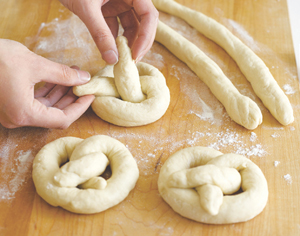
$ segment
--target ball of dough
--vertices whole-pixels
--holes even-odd
[[[134,187],[139,176],[137,164],[128,149],[119,141],[107,136],[101,135],[95,135],[84,140],[79,138],[71,137],[66,137],[58,139],[44,146],[38,153],[34,159],[32,177],[38,194],[47,202],[53,206],[59,206],[71,212],[87,214],[98,213],[116,205],[125,199],[129,193]],[[105,170],[109,164],[112,172],[111,176],[107,181],[100,176]]]
[[[128,127],[145,125],[156,121],[164,115],[170,103],[170,93],[163,75],[158,69],[148,64],[140,62],[136,64],[132,59],[131,52],[129,48],[125,37],[119,36],[116,40],[120,56],[118,63],[114,66],[108,66],[101,70],[93,77],[89,83],[74,87],[73,91],[76,96],[81,96],[93,93],[96,97],[92,104],[92,108],[97,115],[102,119],[108,122],[116,125]]]
[[[201,147],[192,147],[183,149],[175,153],[165,162],[160,171],[158,182],[158,188],[161,195],[166,202],[179,214],[190,219],[200,222],[212,224],[221,224],[243,222],[251,219],[260,213],[264,208],[267,202],[268,196],[268,189],[267,182],[260,168],[247,158],[236,154],[224,154],[211,148]],[[241,187],[242,192],[238,193]]]

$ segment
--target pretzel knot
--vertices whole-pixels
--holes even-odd
[[[260,213],[264,208],[267,202],[268,196],[268,189],[266,180],[259,167],[247,158],[236,154],[224,154],[211,148],[199,147],[193,147],[184,149],[174,154],[166,161],[161,170],[158,181],[158,185],[159,191],[164,200],[177,212],[183,216],[204,223],[218,224],[242,222],[251,219]]]
[[[119,52],[119,62],[114,66],[106,66],[93,77],[89,83],[74,87],[73,91],[76,96],[81,96],[93,93],[96,97],[92,104],[92,108],[97,115],[102,119],[110,123],[121,126],[139,126],[148,124],[154,122],[162,117],[168,108],[170,101],[170,93],[163,75],[158,69],[148,64],[140,62],[136,64],[132,59],[131,52],[127,44],[127,39],[122,36],[118,36],[116,41]]]
[[[134,187],[139,175],[138,167],[129,150],[120,142],[110,137],[102,135],[97,135],[83,140],[79,138],[71,137],[66,137],[58,139],[44,146],[35,157],[33,165],[33,180],[38,194],[47,202],[51,205],[61,207],[72,212],[87,214],[101,212],[123,201]],[[107,180],[100,176],[106,169],[109,164],[112,172],[111,177]]]

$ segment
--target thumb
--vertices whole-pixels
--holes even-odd
[[[44,60],[40,61],[42,65],[39,67],[41,71],[36,73],[42,76],[38,78],[40,81],[67,86],[74,86],[81,85],[87,83],[90,79],[91,78],[90,74],[86,71],[79,70],[79,68],[74,66],[75,67],[70,67],[66,65],[50,61],[44,58]]]

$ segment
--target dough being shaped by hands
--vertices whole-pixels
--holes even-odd
[[[213,224],[221,224],[234,223],[246,221],[251,219],[260,213],[264,208],[268,199],[268,189],[267,182],[260,168],[247,158],[236,154],[224,154],[211,148],[203,147],[189,147],[181,150],[169,157],[163,165],[160,172],[158,182],[158,188],[161,195],[166,202],[172,207],[174,211],[185,217],[199,222]],[[242,193],[236,193],[241,187]]]
[[[53,206],[60,206],[65,209],[72,212],[86,214],[98,213],[116,205],[125,199],[129,193],[134,187],[139,176],[137,164],[128,149],[120,142],[108,136],[100,135],[95,135],[84,140],[79,138],[71,137],[66,137],[58,139],[45,145],[38,153],[34,159],[32,177],[38,194],[47,202]],[[108,165],[110,165],[112,174],[110,178],[106,180],[100,176],[105,170]]]
[[[92,108],[97,115],[104,120],[110,123],[121,126],[139,126],[148,124],[154,122],[162,117],[168,108],[170,101],[170,93],[163,75],[158,69],[148,64],[140,62],[136,64],[132,59],[131,52],[127,44],[127,39],[120,35],[116,40],[120,55],[118,63],[114,66],[107,66],[96,74],[89,83],[79,86],[73,87],[74,95],[81,96],[93,93],[96,97],[92,104]]]
[[[247,79],[251,84],[254,91],[271,113],[281,124],[288,125],[294,121],[293,110],[289,100],[275,80],[264,62],[248,47],[235,36],[225,27],[211,18],[199,12],[184,6],[172,0],[152,0],[156,8],[160,10],[181,18],[201,33],[221,46],[235,61]],[[214,80],[216,76],[222,74],[218,70],[210,61],[206,60],[208,64],[208,69],[201,66],[193,65],[197,60],[197,54],[194,50],[190,58],[195,60],[195,62],[190,61],[186,61],[182,52],[186,53],[185,48],[181,49],[179,43],[175,46],[170,45],[172,40],[178,41],[177,37],[183,37],[176,33],[169,36],[163,36],[164,29],[156,31],[158,32],[156,40],[165,46],[181,60],[185,62],[210,88],[215,95],[224,105],[228,113],[230,109],[238,112],[237,116],[242,115],[243,111],[237,111],[241,108],[241,104],[235,107],[238,103],[234,97],[230,95],[232,88],[227,92],[231,99],[232,107],[223,103],[223,98],[219,99],[218,92],[213,92],[214,85],[210,86],[211,85],[205,81]],[[255,114],[249,110],[249,114],[251,118],[243,124],[243,118],[233,118],[234,111],[229,115],[238,123],[249,129],[253,129],[259,124],[261,114]],[[221,80],[214,83],[224,83]],[[213,75],[212,79],[210,78],[209,73]],[[158,25],[160,29],[162,24]],[[224,86],[224,90],[228,89]],[[207,78],[202,77],[207,75]],[[192,44],[190,41],[188,44]],[[181,52],[175,52],[181,50]]]

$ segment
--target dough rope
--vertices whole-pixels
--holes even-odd
[[[97,115],[104,120],[110,123],[121,126],[139,126],[148,124],[154,122],[162,117],[168,108],[170,101],[170,93],[163,75],[158,69],[148,64],[140,62],[136,64],[132,59],[131,52],[127,44],[127,39],[120,35],[116,40],[119,52],[119,62],[114,66],[108,66],[101,70],[92,78],[90,82],[84,85],[73,87],[74,95],[81,96],[93,93],[96,97],[92,104],[92,108]]]
[[[156,8],[160,10],[181,18],[201,33],[221,46],[234,59],[244,75],[251,84],[254,91],[271,113],[281,124],[288,125],[294,121],[293,110],[291,105],[287,97],[278,84],[263,61],[249,48],[235,36],[225,27],[216,21],[209,17],[208,17],[201,13],[179,4],[172,0],[152,0]],[[162,43],[166,48],[169,43],[169,39],[165,39]],[[169,51],[172,51],[170,52],[174,53],[174,49]],[[196,71],[194,72],[200,77]]]
[[[247,158],[236,154],[224,154],[211,148],[203,147],[189,147],[181,150],[169,157],[162,167],[159,175],[158,184],[159,191],[164,200],[172,207],[174,211],[185,217],[199,222],[213,224],[221,224],[234,223],[246,221],[251,219],[260,213],[264,208],[268,199],[268,189],[267,182],[260,168]],[[241,188],[243,193],[236,193]]]
[[[157,42],[161,43],[173,53],[177,57],[188,65],[209,88],[216,97],[224,106],[229,116],[237,123],[250,130],[257,128],[258,125],[262,123],[262,115],[260,110],[256,103],[249,98],[240,94],[239,92],[221,70],[218,65],[202,52],[197,46],[193,44],[178,33],[163,23],[159,21],[155,39]]]
[[[32,177],[38,194],[47,202],[53,206],[60,206],[65,209],[72,212],[85,214],[98,213],[116,205],[125,199],[129,193],[134,187],[139,176],[137,164],[128,149],[120,142],[110,137],[102,135],[95,135],[84,140],[79,138],[71,137],[66,137],[58,139],[44,146],[39,152],[34,159]],[[112,173],[111,177],[106,180],[100,176],[105,170],[108,164],[110,165]]]

